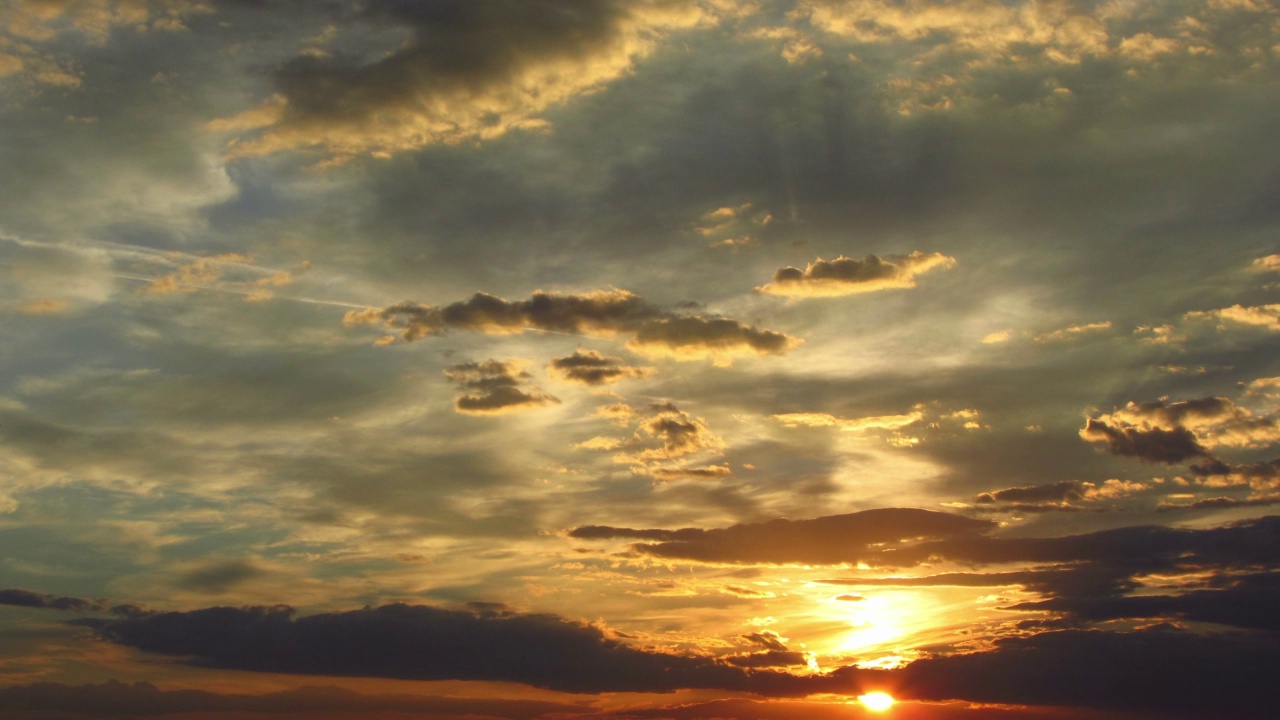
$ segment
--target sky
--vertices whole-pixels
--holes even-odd
[[[1280,216],[1280,4],[1256,0],[0,0],[0,719],[319,720],[846,720],[1272,718],[1280,652]]]

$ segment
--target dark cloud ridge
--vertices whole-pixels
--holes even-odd
[[[606,637],[600,629],[550,615],[478,614],[418,605],[396,604],[300,617],[288,606],[217,607],[184,612],[163,612],[109,620],[80,620],[104,640],[150,652],[192,658],[192,663],[211,667],[309,675],[374,677],[427,680],[482,680],[516,682],[565,692],[666,692],[685,687],[749,691],[761,677],[702,657],[678,656],[636,649]]]

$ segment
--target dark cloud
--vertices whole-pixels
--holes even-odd
[[[662,312],[635,294],[622,290],[610,290],[567,295],[537,291],[528,300],[510,301],[485,293],[477,293],[467,300],[444,306],[429,306],[406,302],[384,308],[348,312],[345,317],[346,324],[379,323],[401,330],[400,337],[407,342],[437,335],[448,329],[471,330],[493,333],[511,333],[529,329],[578,334],[612,334],[634,328],[642,322],[660,316]]]
[[[982,493],[975,497],[975,502],[985,504],[1002,502],[1023,503],[1063,502],[1078,500],[1082,497],[1083,484],[1077,481],[1065,480],[1042,485],[1017,487]]]
[[[764,631],[746,634],[739,636],[744,640],[763,647],[768,650],[778,651],[780,652],[788,650],[781,637],[776,633],[768,630]]]
[[[1143,429],[1113,427],[1100,420],[1088,417],[1085,427],[1080,430],[1080,436],[1087,441],[1105,443],[1108,451],[1117,455],[1137,458],[1146,462],[1174,464],[1198,457],[1203,458],[1211,457],[1208,450],[1199,443],[1194,433],[1182,427],[1169,430],[1158,428]]]
[[[574,529],[569,536],[582,539],[633,538],[660,541],[653,544],[636,544],[633,549],[644,554],[662,558],[732,563],[791,563],[836,564],[863,562],[888,565],[895,564],[899,553],[913,541],[980,534],[994,530],[996,523],[946,513],[906,508],[886,508],[805,520],[778,519],[762,523],[743,524],[721,529],[644,530],[587,526]]]
[[[824,297],[848,295],[897,288],[910,288],[915,286],[915,277],[937,267],[951,267],[956,260],[940,253],[926,253],[915,251],[908,255],[878,257],[871,254],[860,260],[841,256],[831,261],[817,259],[803,270],[793,267],[781,268],[774,273],[771,283],[758,287],[760,292],[791,297]]]
[[[779,332],[747,326],[728,318],[693,316],[662,318],[642,325],[627,345],[629,349],[646,355],[686,360],[711,357],[723,362],[736,355],[751,354],[782,354],[800,344],[800,340]]]
[[[1280,495],[1267,495],[1241,499],[1222,496],[1203,499],[1185,503],[1162,502],[1156,509],[1162,512],[1188,510],[1208,510],[1243,507],[1259,507],[1280,504]]]
[[[1215,460],[1202,464],[1192,464],[1189,468],[1191,472],[1201,483],[1214,487],[1247,486],[1258,492],[1274,491],[1280,488],[1280,458],[1267,461],[1260,461],[1252,463],[1230,463],[1220,460]]]
[[[804,666],[808,663],[808,659],[803,652],[767,650],[762,652],[728,656],[725,660],[728,664],[738,667],[749,668],[772,667],[785,667]]]
[[[575,294],[536,292],[528,300],[510,301],[481,292],[466,301],[443,306],[429,306],[406,302],[380,309],[371,308],[346,313],[344,324],[381,324],[399,331],[400,340],[412,341],[439,334],[449,329],[471,330],[489,333],[514,333],[528,329],[609,337],[629,333],[628,348],[641,354],[685,360],[708,358],[724,361],[741,354],[781,354],[798,345],[800,340],[778,332],[749,326],[729,318],[698,315],[681,315],[662,311],[631,292],[616,289]]]
[[[653,368],[626,365],[623,358],[604,355],[598,351],[578,349],[570,356],[553,359],[550,365],[551,371],[562,379],[590,386],[609,384],[627,379],[640,379],[650,377],[655,372]]]
[[[533,720],[551,713],[573,714],[583,712],[580,706],[534,700],[515,700],[451,697],[393,696],[372,696],[334,687],[310,687],[258,695],[228,694],[199,690],[162,690],[149,683],[125,683],[113,680],[99,684],[73,686],[59,683],[16,685],[0,689],[0,717],[25,719],[49,715],[59,717],[144,717],[186,713],[260,713],[289,717],[328,718],[330,713],[344,717],[367,717],[369,713],[395,712],[433,718],[471,718],[479,715],[507,720]]]
[[[1224,587],[1191,590],[1177,594],[1143,595],[1119,597],[1066,597],[1014,605],[1011,609],[1068,613],[1075,619],[1092,622],[1132,618],[1149,618],[1216,623],[1235,627],[1280,632],[1280,613],[1275,612],[1280,605],[1280,575],[1269,573],[1255,573],[1248,575],[1216,577],[1213,582]]]
[[[265,574],[264,570],[251,562],[232,560],[205,564],[182,575],[177,582],[178,587],[199,592],[212,594],[221,593],[247,581]]]
[[[1274,676],[1280,669],[1280,646],[1273,635],[1242,634],[1199,635],[1188,632],[1155,629],[1133,633],[1068,630],[995,640],[994,650],[917,660],[895,674],[894,692],[906,697],[934,700],[959,699],[981,702],[1099,708],[1153,712],[1161,717],[1266,718],[1274,715]]]
[[[0,593],[0,605],[7,605],[24,607],[79,611],[87,611],[102,610],[107,607],[102,601],[92,600],[76,597],[49,595],[22,589],[2,589]]]
[[[629,70],[635,58],[650,53],[654,37],[707,21],[713,17],[699,7],[655,0],[631,3],[609,0],[568,6],[547,0],[503,0],[479,4],[458,0],[405,1],[377,0],[351,19],[408,32],[408,39],[369,58],[344,54],[316,53],[299,55],[274,71],[278,95],[257,109],[218,124],[224,130],[263,130],[231,147],[232,155],[253,155],[297,148],[318,148],[337,159],[367,153],[381,156],[426,145],[496,137],[514,129],[544,126],[540,112],[612,81]]]
[[[559,400],[538,390],[526,391],[523,387],[532,376],[523,370],[519,363],[491,359],[481,362],[465,362],[450,366],[444,372],[447,377],[465,391],[455,399],[455,408],[459,413],[474,414],[495,414],[539,407],[549,404],[559,404]]]
[[[309,675],[376,677],[429,680],[486,680],[516,682],[565,692],[664,692],[682,688],[711,688],[746,691],[769,679],[699,657],[676,656],[633,648],[606,637],[600,629],[550,615],[480,614],[422,606],[398,604],[360,610],[295,617],[292,607],[221,607],[182,612],[155,613],[109,620],[79,621],[109,642],[160,654],[187,657],[195,664],[220,668]]]

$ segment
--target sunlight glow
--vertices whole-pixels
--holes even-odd
[[[886,693],[877,691],[864,694],[857,698],[865,707],[874,712],[884,712],[894,705],[896,701],[893,697]]]

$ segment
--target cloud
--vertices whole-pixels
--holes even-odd
[[[1194,464],[1190,466],[1191,473],[1204,485],[1217,488],[1247,486],[1258,492],[1280,490],[1280,458],[1267,461],[1262,461],[1251,463],[1228,463],[1220,460],[1216,460],[1202,464]]]
[[[1197,441],[1206,448],[1229,447],[1239,448],[1264,447],[1280,441],[1280,425],[1272,418],[1255,416],[1246,408],[1237,405],[1227,397],[1205,397],[1184,401],[1168,402],[1164,400],[1141,403],[1131,402],[1111,413],[1100,416],[1098,420],[1114,427],[1131,429],[1141,432],[1160,430],[1175,432],[1182,430],[1193,432]]]
[[[923,0],[900,3],[883,0],[858,0],[854,2],[832,2],[828,0],[804,0],[797,9],[816,27],[831,34],[850,37],[867,43],[884,43],[896,41],[918,41],[936,37],[945,50],[970,52],[978,57],[974,61],[984,64],[1008,57],[1016,46],[1036,47],[1058,62],[1076,62],[1083,53],[1106,53],[1108,34],[1104,25],[1074,3],[1056,3],[1046,6],[1028,3],[1007,4],[990,0],[974,0],[961,5]]]
[[[973,535],[994,530],[995,523],[946,513],[906,508],[886,508],[805,520],[778,519],[762,523],[741,524],[719,529],[652,530],[590,526],[579,527],[569,533],[570,537],[582,539],[632,538],[659,541],[652,544],[633,545],[635,551],[655,557],[719,563],[772,563],[843,564],[848,563],[891,564],[900,550],[922,539]]]
[[[964,699],[969,701],[1041,706],[1090,707],[1160,713],[1159,717],[1217,717],[1264,718],[1272,714],[1276,643],[1271,637],[1240,633],[1204,635],[1162,628],[1129,632],[1068,630],[997,639],[991,650],[917,660],[893,675],[893,681],[909,697],[927,700]]]
[[[1191,319],[1216,319],[1220,321],[1220,327],[1224,327],[1227,322],[1268,328],[1274,331],[1280,331],[1280,304],[1272,304],[1249,307],[1237,304],[1226,308],[1207,311],[1195,311],[1187,313],[1186,318]]]
[[[582,706],[536,700],[498,699],[467,697],[393,695],[387,696],[367,695],[336,687],[308,687],[256,695],[238,694],[186,689],[162,690],[149,683],[127,683],[111,680],[104,683],[74,686],[57,683],[38,683],[30,685],[11,685],[0,690],[0,718],[55,717],[79,716],[92,717],[131,718],[195,714],[204,717],[248,718],[297,718],[371,717],[373,713],[393,713],[433,719],[487,717],[509,720],[536,720],[558,712],[570,716],[582,712]]]
[[[2,589],[0,593],[0,605],[79,611],[101,610],[105,609],[105,605],[102,601],[98,601],[75,597],[48,595],[22,589]]]
[[[41,314],[57,314],[65,312],[69,309],[69,305],[61,300],[51,299],[41,299],[24,303],[17,308],[20,313],[40,315]]]
[[[1112,323],[1108,321],[1077,324],[1049,332],[1037,335],[1032,338],[1037,342],[1060,342],[1078,339],[1086,335],[1097,333],[1112,329]]]
[[[1000,505],[995,509],[1025,512],[1075,511],[1081,509],[1080,503],[1090,503],[1105,500],[1115,500],[1152,489],[1150,484],[1118,479],[1108,479],[1100,484],[1086,481],[1067,480],[1039,485],[1015,487],[981,493],[975,496],[974,502],[981,506]]]
[[[346,325],[379,324],[398,330],[400,340],[413,341],[437,335],[449,329],[478,331],[492,334],[515,333],[528,329],[604,337],[631,334],[627,347],[635,352],[654,357],[669,357],[679,360],[710,358],[723,363],[735,356],[747,354],[781,354],[801,343],[798,339],[774,331],[747,326],[729,318],[694,315],[680,315],[659,310],[631,292],[616,289],[575,294],[565,294],[537,291],[528,300],[510,301],[480,292],[468,300],[441,307],[406,302],[380,309],[349,311],[343,319]]]
[[[214,285],[222,278],[225,264],[245,264],[251,260],[242,255],[232,253],[205,258],[198,258],[181,265],[173,272],[154,279],[137,289],[136,293],[141,295],[154,294],[167,294],[179,292],[191,292]]]
[[[664,481],[670,481],[680,479],[716,479],[726,477],[732,474],[732,469],[725,463],[724,465],[712,465],[701,467],[660,467],[648,469],[647,473],[656,479]]]
[[[514,682],[565,692],[666,692],[686,687],[747,691],[762,677],[715,662],[711,658],[671,655],[634,648],[607,637],[601,629],[550,615],[528,615],[505,612],[472,613],[419,605],[396,604],[296,617],[292,607],[218,607],[182,612],[153,613],[107,620],[83,620],[102,640],[159,654],[184,657],[186,662],[217,668],[291,674],[429,680],[480,680]]]
[[[303,53],[274,70],[276,94],[261,106],[224,121],[224,126],[255,130],[232,142],[227,152],[234,158],[298,149],[317,149],[336,161],[367,154],[381,157],[429,145],[495,138],[516,129],[546,128],[542,112],[600,88],[630,71],[635,61],[650,54],[670,32],[715,24],[719,19],[716,4],[612,0],[569,6],[549,0],[501,0],[483,3],[453,0],[411,3],[377,0],[347,22],[357,28],[364,25],[407,33],[407,38],[368,59],[333,52]]]
[[[240,560],[229,560],[204,563],[182,574],[176,584],[180,588],[203,593],[214,594],[222,593],[238,585],[266,574],[265,570],[251,562]]]
[[[1195,435],[1184,427],[1171,430],[1159,428],[1141,429],[1130,427],[1120,428],[1114,427],[1101,420],[1088,417],[1085,427],[1079,431],[1080,437],[1090,442],[1102,442],[1110,453],[1127,457],[1134,457],[1146,462],[1174,464],[1198,457],[1210,457],[1209,451],[1198,442]]]
[[[553,374],[565,380],[591,386],[596,386],[613,383],[627,379],[641,379],[650,377],[655,373],[655,368],[626,365],[623,358],[604,355],[598,351],[578,349],[570,356],[553,359],[549,367]]]
[[[1020,502],[1035,503],[1052,502],[1059,503],[1082,499],[1083,493],[1083,483],[1071,479],[1059,482],[1033,486],[1016,487],[981,493],[975,497],[975,502],[985,504],[1005,502]]]
[[[734,356],[783,354],[800,344],[799,340],[779,332],[747,326],[728,318],[693,316],[667,318],[646,323],[639,328],[635,335],[627,344],[629,350],[651,357],[668,357],[678,360],[714,359],[718,364],[727,364]]]
[[[924,416],[921,411],[917,410],[910,413],[894,415],[872,416],[857,418],[843,418],[824,413],[789,413],[769,416],[787,427],[838,427],[841,431],[858,432],[881,429],[886,430],[896,430],[913,424],[922,420]]]
[[[1273,254],[1266,256],[1257,258],[1251,262],[1251,268],[1260,272],[1280,272],[1280,254]]]
[[[460,413],[481,415],[502,413],[539,407],[559,403],[559,399],[538,390],[527,391],[523,388],[532,376],[517,362],[490,359],[482,362],[466,362],[449,366],[443,373],[465,393],[455,399],[455,410]]]
[[[649,406],[649,415],[641,416],[626,404],[617,404],[603,408],[595,414],[608,417],[620,426],[633,428],[631,435],[621,437],[597,436],[576,445],[577,449],[615,452],[613,457],[615,462],[631,464],[633,473],[649,475],[658,480],[666,481],[680,479],[713,479],[725,477],[732,473],[728,465],[684,466],[663,465],[673,460],[682,459],[687,463],[692,456],[700,454],[711,456],[720,454],[725,446],[724,441],[709,429],[702,418],[696,417],[668,402]]]
[[[772,282],[757,288],[759,292],[790,297],[833,297],[898,288],[910,288],[915,286],[915,277],[938,267],[949,268],[955,264],[955,258],[936,253],[915,251],[908,255],[887,256],[883,259],[871,254],[860,260],[841,256],[830,262],[819,258],[803,270],[793,267],[781,268],[774,273]]]

